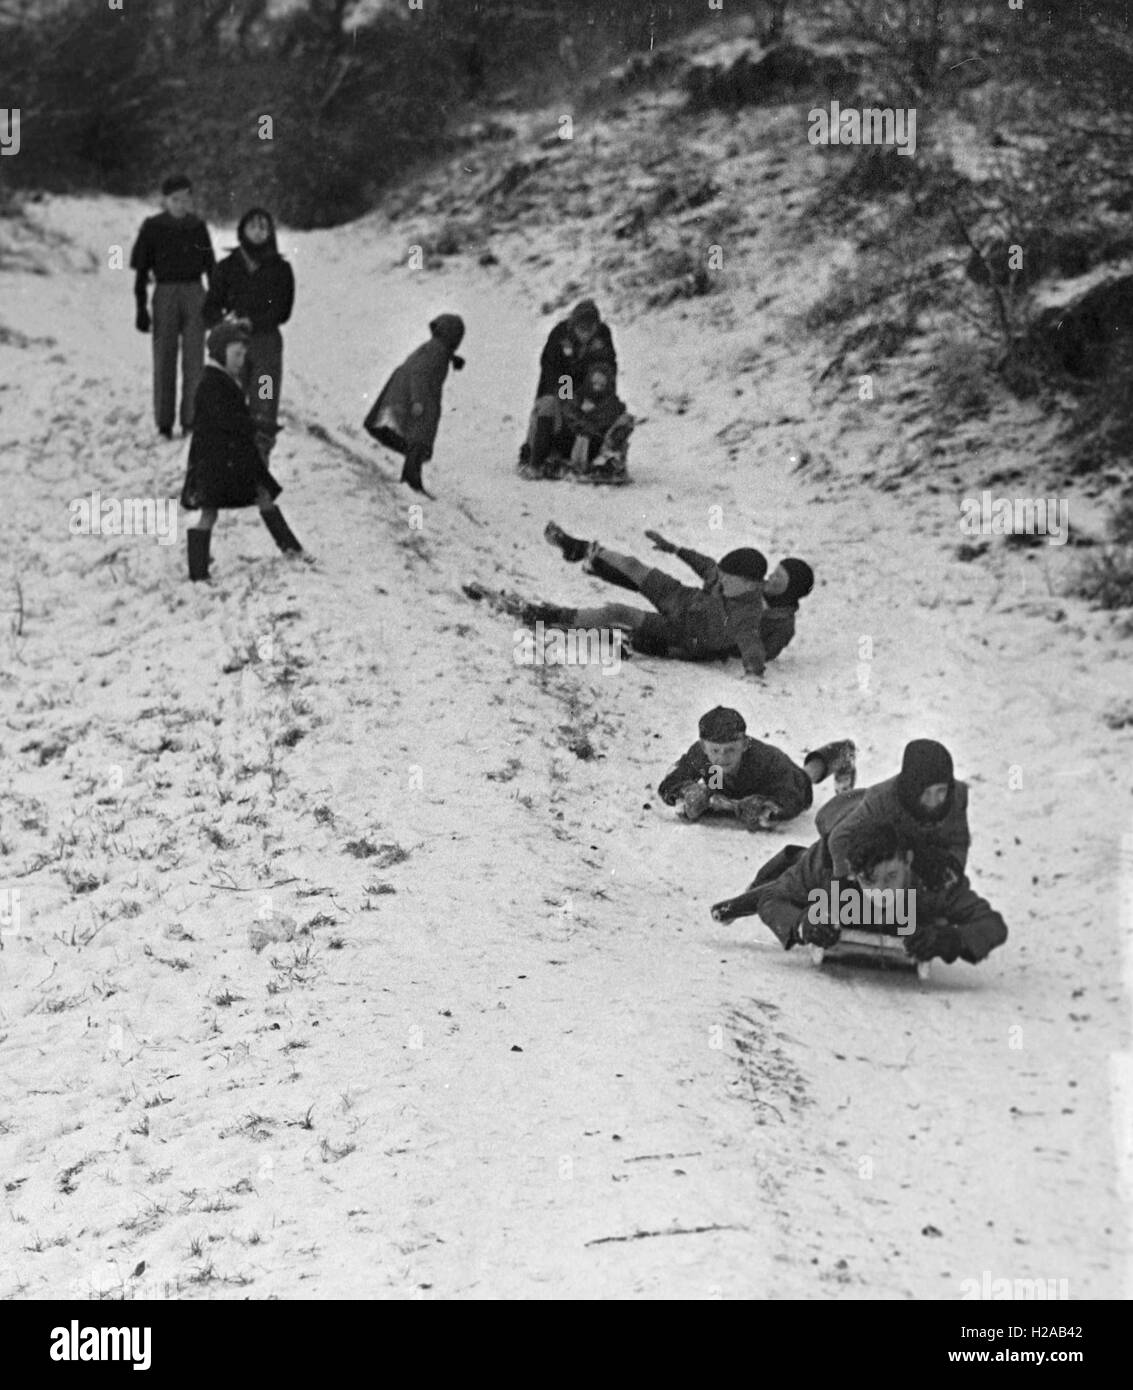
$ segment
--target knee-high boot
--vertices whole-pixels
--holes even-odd
[[[193,527],[187,530],[187,540],[189,577],[191,581],[207,580],[209,576],[210,547],[211,529]]]

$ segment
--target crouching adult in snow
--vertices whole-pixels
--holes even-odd
[[[906,744],[900,773],[894,778],[832,799],[819,811],[815,822],[820,835],[828,839],[835,875],[843,878],[849,873],[848,850],[851,838],[863,827],[885,823],[895,824],[910,844],[951,861],[957,873],[964,872],[971,840],[967,817],[968,791],[966,784],[955,778],[951,754],[941,743],[919,738]]]
[[[877,922],[894,903],[903,901],[908,908],[897,931],[903,937],[906,952],[919,962],[938,958],[949,964],[959,959],[976,964],[1007,939],[1007,928],[1001,916],[972,889],[965,876],[939,857],[924,855],[896,825],[882,822],[860,825],[847,841],[851,884],[836,875],[827,842],[820,839],[808,849],[788,845],[762,867],[746,893],[713,905],[710,915],[719,922],[729,922],[743,916],[758,915],[786,949],[804,943],[827,947],[836,943],[844,926]],[[836,921],[827,907],[837,903]]]
[[[301,552],[302,548],[274,501],[283,489],[268,470],[256,445],[256,425],[246,403],[243,386],[247,333],[241,324],[224,322],[213,328],[207,338],[208,361],[197,390],[193,435],[180,505],[188,510],[202,509],[199,522],[187,532],[189,575],[192,581],[208,579],[211,534],[220,510],[255,505],[274,540],[283,552]]]
[[[237,227],[237,247],[212,269],[203,311],[204,322],[211,327],[227,317],[245,320],[249,332],[243,380],[249,407],[257,428],[257,444],[266,464],[279,429],[277,421],[282,380],[283,342],[280,327],[289,320],[294,303],[295,283],[291,267],[278,250],[273,219],[267,210],[256,206],[244,213]]]
[[[581,401],[588,373],[593,366],[601,363],[608,369],[612,383],[618,365],[610,329],[602,320],[594,300],[584,299],[575,306],[568,318],[555,325],[547,338],[540,360],[540,372],[527,440],[520,452],[520,472],[529,477],[560,476],[547,468],[549,457],[568,427],[569,407]]]
[[[765,579],[763,589],[765,608],[761,621],[761,635],[767,660],[773,660],[789,643],[795,634],[800,601],[813,591],[815,575],[808,563],[796,557],[786,557]],[[644,533],[660,553],[673,554],[697,573],[702,580],[704,592],[717,592],[719,584],[719,563],[710,557],[692,549],[678,546],[651,529]],[[613,583],[626,582],[604,574]]]
[[[657,792],[665,804],[676,808],[679,815],[694,823],[706,815],[734,817],[750,830],[766,830],[777,823],[795,818],[813,803],[813,787],[832,772],[852,788],[854,775],[854,744],[849,740],[833,743],[805,756],[802,768],[780,749],[749,736],[742,715],[732,708],[716,707],[699,719],[698,738],[661,782]]]
[[[588,368],[579,394],[576,398],[563,401],[555,414],[558,427],[551,436],[540,464],[532,466],[530,446],[521,458],[520,471],[524,477],[556,479],[567,476],[590,483],[621,484],[629,481],[627,461],[628,443],[635,421],[616,392],[614,367],[605,361],[599,361]]]
[[[363,422],[363,426],[372,438],[405,457],[401,479],[414,490],[430,497],[422,482],[422,467],[432,456],[441,414],[443,384],[451,364],[454,370],[462,370],[465,360],[455,354],[466,331],[461,317],[446,312],[429,323],[430,339],[411,354],[392,374]]]

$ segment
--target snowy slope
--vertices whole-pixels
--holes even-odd
[[[960,564],[956,491],[875,492],[856,481],[889,426],[883,407],[865,428],[812,405],[810,352],[782,327],[813,273],[784,252],[765,308],[753,290],[645,315],[610,304],[630,407],[647,418],[630,447],[635,486],[614,493],[519,481],[512,470],[547,321],[538,310],[570,278],[571,246],[560,230],[529,230],[529,253],[487,268],[459,256],[434,273],[405,269],[405,233],[379,220],[285,239],[300,285],[286,339],[280,504],[317,565],[284,563],[254,516],[223,517],[214,540],[216,584],[189,588],[182,542],[68,536],[66,502],[87,492],[177,492],[182,450],[151,438],[147,344],[135,333],[125,273],[64,268],[50,276],[0,275],[2,322],[27,342],[1,345],[0,435],[9,519],[5,596],[19,577],[25,617],[4,662],[4,876],[21,889],[22,925],[0,952],[0,1150],[7,1208],[0,1285],[4,1296],[338,1297],[960,1297],[967,1278],[1068,1278],[1072,1297],[1119,1295],[1128,1243],[1112,1060],[1129,1046],[1116,866],[1129,818],[1131,728],[1114,728],[1129,682],[1113,621],[1056,596],[1073,554],[996,548],[982,567]],[[743,887],[765,855],[812,832],[809,816],[773,837],[678,826],[651,790],[714,703],[737,704],[754,732],[794,751],[838,735],[856,738],[863,781],[892,775],[907,737],[943,738],[973,790],[973,883],[1005,913],[1012,936],[981,968],[941,966],[927,989],[901,975],[811,967],[754,921],[711,923],[708,904]],[[746,542],[815,559],[820,578],[795,642],[756,686],[737,670],[634,660],[615,673],[516,667],[511,625],[460,596],[469,576],[563,600],[603,592],[541,541],[546,519],[645,554],[645,526],[715,552]],[[358,422],[381,382],[442,308],[466,317],[468,370],[451,378],[423,524]],[[55,198],[39,214],[97,256],[133,235],[141,205]]]

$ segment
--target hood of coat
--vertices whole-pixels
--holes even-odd
[[[954,770],[951,755],[943,745],[933,740],[917,739],[908,743],[905,749],[901,771],[896,781],[897,794],[905,810],[917,820],[926,823],[935,823],[943,820],[950,814],[955,792]],[[949,790],[945,801],[934,810],[929,811],[919,804],[919,799],[925,790],[932,785],[947,785]]]
[[[250,260],[259,264],[279,256],[277,244],[275,224],[270,212],[261,207],[254,207],[247,210],[240,219],[237,229],[237,237],[240,248]],[[257,217],[265,220],[270,228],[270,233],[266,241],[258,245],[250,241],[247,235],[247,225],[252,219]]]
[[[457,315],[445,313],[440,315],[428,325],[431,335],[439,339],[453,354],[460,345],[465,332],[465,326],[462,319]]]

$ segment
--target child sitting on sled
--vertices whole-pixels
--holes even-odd
[[[627,459],[628,443],[635,421],[615,391],[615,368],[608,362],[600,361],[588,367],[578,397],[559,401],[553,429],[541,449],[532,434],[521,450],[519,470],[523,477],[553,479],[569,476],[586,482],[618,484],[628,481]],[[531,430],[546,430],[546,422],[534,415]]]
[[[688,749],[661,783],[657,791],[664,804],[676,807],[679,815],[694,823],[706,815],[734,817],[750,830],[765,830],[777,823],[795,818],[812,804],[814,786],[833,772],[839,792],[854,787],[855,744],[847,739],[806,754],[801,768],[779,749],[747,735],[745,721],[737,710],[717,706],[699,719],[699,740]]]

